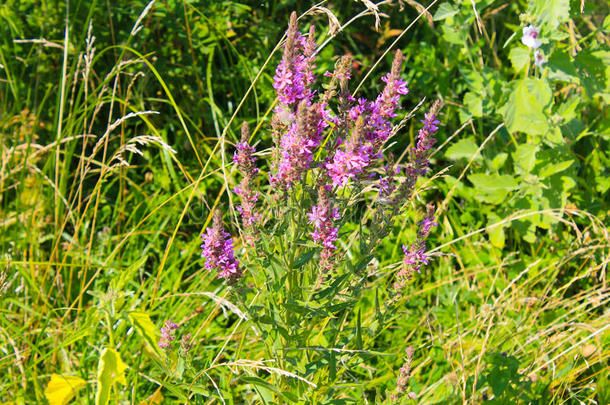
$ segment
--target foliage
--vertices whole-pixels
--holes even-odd
[[[320,48],[315,75],[334,70],[338,55],[352,54],[352,93],[372,99],[384,88],[377,78],[390,68],[393,50],[401,49],[406,66],[401,75],[411,90],[400,104],[415,107],[426,96],[415,117],[421,116],[437,98],[442,100],[441,126],[430,166],[438,173],[418,181],[414,199],[375,250],[360,257],[360,229],[356,222],[343,224],[337,250],[350,262],[316,290],[312,284],[320,250],[304,234],[295,237],[289,211],[252,250],[232,205],[240,200],[231,191],[243,178],[230,160],[242,120],[249,122],[262,176],[253,185],[266,195],[272,111],[277,102],[272,86],[275,66],[280,60],[279,44],[292,10],[304,15],[311,3],[288,1],[156,1],[149,10],[146,2],[46,2],[8,0],[0,4],[0,283],[0,402],[17,404],[40,403],[391,403],[408,346],[415,348],[408,382],[417,399],[402,398],[402,403],[553,403],[608,402],[610,396],[608,286],[609,93],[609,8],[603,1],[541,1],[454,0],[382,3],[379,31],[369,1],[323,3],[343,23],[358,17],[335,34],[323,9],[300,17],[300,28],[315,24]],[[211,212],[224,209],[224,225],[233,236],[236,255],[252,273],[232,288],[203,268],[198,237],[211,223]],[[400,246],[415,240],[423,202],[434,202],[439,225],[427,240],[432,259],[397,296],[390,297],[392,278],[404,257]],[[385,149],[401,160],[416,143],[419,119],[410,119]],[[523,27],[531,24],[540,30],[542,66],[535,65],[534,52],[521,42]],[[167,351],[158,346],[166,320],[176,321],[175,339]],[[370,198],[353,205],[353,218],[369,218],[375,210]],[[311,207],[317,194],[304,189],[293,206]],[[294,241],[285,266],[274,240]]]

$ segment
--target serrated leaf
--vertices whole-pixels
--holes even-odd
[[[554,174],[562,171],[565,170],[571,166],[574,161],[572,160],[567,160],[569,161],[565,161],[557,163],[551,163],[547,165],[540,171],[539,176],[539,177],[544,178],[548,177]]]
[[[463,158],[468,159],[472,158],[478,149],[478,145],[475,143],[474,138],[470,137],[460,140],[447,149],[446,153],[446,157],[451,160],[458,160]],[[481,160],[480,154],[475,160]]]
[[[471,174],[468,178],[473,184],[474,188],[476,191],[475,198],[493,204],[499,204],[504,200],[509,192],[518,188],[518,182],[511,176],[507,175],[489,174]]]
[[[96,395],[96,405],[104,405],[108,404],[112,387],[117,383],[124,385],[126,385],[125,370],[127,369],[127,365],[122,361],[119,354],[116,350],[109,348],[105,348],[102,353],[99,360],[98,365],[97,381],[98,383]]]
[[[516,81],[511,94],[507,103],[503,105],[500,111],[505,120],[507,129],[511,132],[519,131],[534,135],[543,135],[548,131],[549,127],[547,117],[547,111],[552,102],[552,92],[548,82],[542,79],[529,78]]]
[[[536,25],[543,31],[541,35],[544,35],[544,30],[550,32],[555,30],[561,23],[566,21],[569,19],[570,9],[570,0],[536,0],[532,3],[530,3],[530,7],[528,14],[536,16]]]
[[[445,2],[441,4],[440,5],[434,15],[433,19],[434,21],[438,21],[451,17],[456,14],[457,14],[459,10],[453,5],[449,2]]]
[[[511,49],[509,53],[509,58],[514,69],[517,73],[522,71],[530,62],[530,58],[531,52],[529,48],[525,48],[520,46],[516,46]]]
[[[524,174],[529,174],[534,167],[536,162],[536,155],[538,148],[536,145],[530,144],[521,144],[523,145],[518,145],[516,151],[512,153],[513,160],[515,163],[517,173]]]
[[[54,374],[52,374],[49,383],[44,392],[46,398],[50,405],[67,405],[80,389],[86,386],[87,382],[83,379],[79,377]]]
[[[473,174],[467,177],[473,184],[476,188],[482,191],[487,191],[504,190],[509,191],[514,190],[518,187],[518,183],[514,177],[509,175],[488,174],[484,174],[476,173],[478,174]]]
[[[478,95],[472,92],[467,92],[464,97],[463,103],[467,108],[469,113],[476,117],[483,117],[483,102],[482,98]]]

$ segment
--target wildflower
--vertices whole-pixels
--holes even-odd
[[[297,32],[296,21],[296,13],[292,12],[290,19],[289,27],[286,33],[286,41],[282,60],[276,69],[273,86],[276,90],[280,101],[280,108],[285,106],[295,108],[303,100],[310,100],[312,95],[312,91],[308,88],[314,79],[313,71],[317,44],[314,39],[315,35],[315,30],[314,26],[311,27],[307,38],[301,35]]]
[[[258,193],[253,191],[251,186],[254,176],[258,173],[258,169],[255,164],[256,158],[252,157],[255,150],[249,143],[249,128],[245,121],[242,125],[241,136],[241,141],[236,144],[236,151],[234,155],[234,161],[238,166],[244,177],[239,185],[234,190],[241,198],[241,205],[236,208],[240,213],[242,218],[242,222],[247,231],[252,232],[254,226],[260,219],[260,213],[255,211],[255,207],[259,197]]]
[[[186,334],[181,337],[180,352],[183,356],[187,356],[186,355],[192,346],[191,339],[191,335],[192,334],[188,333]]]
[[[425,114],[425,118],[422,122],[425,126],[418,131],[417,144],[410,152],[411,162],[405,166],[405,178],[402,183],[398,186],[398,191],[390,203],[392,207],[400,207],[411,197],[418,177],[427,174],[429,165],[429,159],[432,147],[436,141],[434,137],[438,129],[439,122],[436,118],[436,114],[440,108],[440,104],[437,100],[430,110],[430,112]]]
[[[542,43],[538,40],[539,30],[531,24],[523,28],[523,35],[521,40],[523,44],[530,48],[535,49],[539,48]]]
[[[242,277],[242,272],[233,252],[233,240],[229,233],[225,232],[222,223],[220,211],[215,211],[213,218],[213,227],[207,228],[206,233],[201,235],[203,243],[201,246],[202,250],[202,256],[206,258],[205,268],[209,270],[217,270],[219,278],[227,279],[232,284]]]
[[[313,160],[314,154],[322,140],[321,134],[328,125],[325,120],[326,114],[324,104],[317,103],[312,105],[308,105],[305,99],[299,105],[296,114],[296,119],[291,123],[287,132],[283,135],[279,141],[279,155],[277,159],[276,168],[277,174],[271,177],[271,183],[276,185],[281,189],[285,190],[291,187],[293,183],[297,182],[301,179],[303,174],[309,169]]]
[[[158,346],[163,349],[169,349],[171,346],[171,342],[175,340],[175,330],[178,329],[178,325],[175,324],[171,318],[165,322],[164,327],[161,328],[161,338],[158,343]]]
[[[367,152],[367,148],[362,145],[362,135],[364,119],[361,115],[356,122],[356,126],[353,130],[350,138],[345,146],[345,150],[337,150],[331,161],[325,165],[329,177],[331,178],[333,186],[345,186],[350,179],[355,179],[358,174],[363,172],[364,168],[369,164],[369,157]]]
[[[376,106],[378,107],[379,115],[384,118],[392,118],[396,115],[395,110],[399,108],[400,95],[404,95],[408,94],[409,90],[406,86],[406,82],[399,77],[403,58],[401,51],[397,51],[393,61],[391,71],[380,79],[386,84],[381,94],[377,98],[375,102]]]
[[[418,223],[419,226],[415,243],[409,246],[402,245],[404,254],[403,261],[403,268],[396,274],[397,282],[394,286],[396,290],[401,289],[407,281],[409,281],[415,271],[420,272],[421,266],[429,264],[429,257],[426,251],[426,240],[432,228],[439,225],[434,221],[434,207],[432,204],[428,204],[426,214],[423,220]]]
[[[536,49],[534,53],[534,61],[535,65],[541,68],[543,64],[547,62],[547,59],[545,58],[543,53],[538,49]]]
[[[411,376],[411,365],[414,352],[413,346],[412,348],[411,346],[406,348],[406,357],[405,361],[403,365],[399,371],[399,375],[397,379],[397,383],[396,392],[391,395],[391,399],[394,401],[398,401],[401,395],[407,392],[408,387],[408,383]],[[411,392],[407,395],[410,399],[414,399],[418,396],[413,392]]]
[[[383,168],[385,175],[379,173],[379,197],[385,199],[393,193],[396,188],[396,184],[394,178],[394,176],[400,173],[400,166],[398,165],[394,166],[394,158],[391,153],[388,158],[388,162]]]
[[[321,261],[323,269],[329,269],[331,265],[331,261],[333,252],[336,248],[334,244],[338,236],[338,227],[333,226],[335,220],[339,219],[339,213],[337,209],[332,207],[328,195],[327,187],[321,186],[318,193],[318,204],[312,208],[311,212],[307,214],[309,219],[309,223],[314,225],[314,231],[310,233],[314,241],[323,247],[321,254]]]

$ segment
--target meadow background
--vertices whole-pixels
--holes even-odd
[[[608,285],[610,182],[610,19],[607,1],[534,0],[530,1],[459,0],[425,1],[328,1],[318,5],[304,1],[232,1],[158,0],[148,8],[149,2],[4,0],[0,8],[0,402],[13,404],[118,403],[147,404],[176,403],[309,403],[313,404],[390,403],[408,345],[415,349],[409,388],[416,396],[399,398],[398,403],[610,403],[610,289]],[[417,231],[413,217],[405,215],[377,252],[358,304],[329,309],[333,320],[329,325],[312,315],[307,327],[321,332],[307,347],[291,347],[281,334],[256,330],[266,318],[250,319],[236,305],[226,284],[202,268],[199,234],[210,224],[212,208],[229,205],[229,189],[239,182],[230,163],[242,120],[249,123],[260,149],[270,146],[270,112],[277,99],[271,81],[282,51],[277,49],[292,11],[298,12],[301,30],[315,23],[321,48],[315,73],[321,77],[343,53],[354,56],[352,90],[373,98],[381,89],[379,77],[390,68],[393,49],[406,55],[403,75],[411,91],[403,100],[403,117],[425,98],[419,113],[398,134],[392,147],[398,156],[416,137],[420,118],[436,98],[443,103],[432,168],[436,178],[418,183],[416,203],[435,202],[438,226],[428,239],[435,258],[404,290],[391,314],[380,320],[377,294],[388,287],[386,275],[403,259],[401,246]],[[192,339],[188,357],[168,357],[157,348],[161,326],[171,317]],[[522,28],[531,23],[539,27],[546,64],[535,68],[531,51],[520,42]],[[228,215],[224,224],[238,234]],[[289,311],[315,311],[311,308],[285,308]]]

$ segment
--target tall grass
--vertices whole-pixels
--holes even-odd
[[[202,268],[199,235],[210,223],[213,210],[230,201],[236,173],[230,162],[239,120],[246,118],[253,126],[252,138],[269,154],[268,120],[275,101],[269,85],[288,14],[282,1],[260,10],[229,2],[207,8],[179,1],[175,10],[154,1],[130,11],[128,23],[112,19],[113,4],[70,2],[71,9],[55,10],[43,1],[51,21],[40,21],[52,36],[40,38],[20,20],[43,13],[28,2],[0,4],[0,18],[6,25],[0,51],[0,311],[0,401],[13,404],[48,403],[53,375],[79,377],[85,383],[66,390],[77,403],[99,402],[101,359],[107,347],[115,350],[126,365],[125,380],[112,383],[111,401],[126,403],[388,403],[408,346],[416,348],[410,385],[418,403],[577,403],[607,403],[610,399],[608,283],[606,275],[610,242],[605,217],[578,208],[516,211],[490,225],[476,218],[477,202],[467,194],[462,181],[493,141],[467,156],[468,165],[453,167],[442,157],[446,147],[467,132],[495,141],[497,121],[493,116],[455,126],[457,109],[445,113],[445,139],[436,152],[436,179],[418,184],[418,199],[437,201],[439,229],[430,239],[436,255],[432,265],[412,282],[394,304],[396,311],[380,316],[380,300],[402,258],[400,245],[414,236],[415,217],[406,216],[367,267],[360,303],[327,321],[302,326],[312,332],[306,345],[277,349],[222,282]],[[321,34],[320,71],[333,66],[325,47],[345,47],[358,54],[363,48],[351,38],[350,24],[387,22],[378,12],[399,13],[383,1],[376,10],[370,1],[302,12],[299,21],[327,24]],[[425,39],[427,11],[405,4],[410,20],[402,19],[395,41],[381,41],[383,48],[361,72],[358,89],[367,95],[377,90],[371,78],[390,63],[385,56],[411,33]],[[542,213],[562,223],[561,231],[544,233],[532,244],[514,236],[502,249],[490,242],[489,232]],[[157,346],[160,328],[169,317],[193,337],[189,359],[163,357]],[[177,60],[160,60],[149,33],[163,34],[163,26],[177,38],[184,35],[187,48],[163,53]],[[419,123],[411,119],[398,138],[410,142]],[[242,48],[269,42],[252,63]],[[244,26],[272,19],[278,26],[250,32]],[[408,54],[412,78],[427,65]],[[490,15],[476,22],[490,32]],[[105,33],[106,20],[91,18],[106,15],[112,33]],[[211,30],[205,39],[196,37],[206,26]],[[174,30],[170,18],[180,19],[180,30]],[[241,26],[225,25],[233,17]],[[437,2],[428,2],[430,11],[436,10]]]

